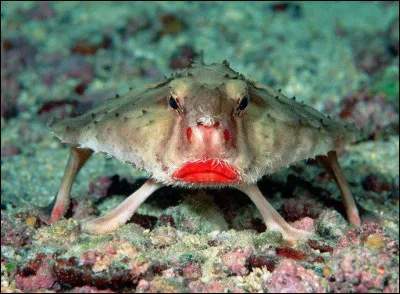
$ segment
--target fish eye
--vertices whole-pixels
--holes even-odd
[[[247,107],[249,102],[249,99],[246,95],[245,98],[244,96],[240,102],[239,107],[238,105],[239,110],[243,110]]]
[[[172,109],[176,110],[180,107],[179,106],[176,100],[171,96],[169,100],[169,104]]]

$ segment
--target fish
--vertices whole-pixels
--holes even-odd
[[[40,218],[49,225],[64,217],[69,205],[71,188],[78,173],[93,153],[102,153],[148,173],[149,177],[143,185],[108,214],[94,219],[85,220],[81,225],[82,231],[93,234],[104,234],[116,230],[130,219],[140,205],[155,191],[164,186],[171,186],[191,188],[210,188],[231,187],[244,192],[253,202],[260,212],[268,230],[280,231],[285,240],[294,241],[311,237],[311,233],[293,228],[272,206],[257,186],[257,182],[263,177],[313,157],[322,165],[339,187],[349,222],[359,227],[361,222],[355,201],[338,161],[337,150],[359,138],[359,132],[355,126],[334,120],[306,104],[287,97],[279,91],[251,80],[234,70],[226,60],[221,63],[206,64],[203,58],[191,61],[187,67],[178,71],[158,83],[148,85],[112,99],[76,118],[55,119],[49,124],[52,134],[62,142],[70,145],[70,156],[57,193],[50,205],[40,208]]]

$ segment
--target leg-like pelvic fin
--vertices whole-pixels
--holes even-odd
[[[330,151],[327,156],[317,156],[317,160],[323,165],[326,170],[335,181],[339,188],[341,193],[347,216],[350,222],[356,226],[360,226],[361,222],[356,204],[350,189],[341,169],[338,160],[337,156],[336,151]]]
[[[70,152],[70,156],[60,185],[57,194],[51,203],[47,206],[39,209],[39,216],[44,223],[50,224],[55,222],[64,216],[68,209],[70,201],[70,194],[73,183],[78,173],[81,168],[87,161],[93,152],[91,149],[79,148],[72,146]]]
[[[132,194],[113,210],[104,216],[98,218],[93,220],[84,222],[81,227],[82,231],[94,234],[104,234],[115,230],[124,224],[129,220],[140,205],[155,191],[164,185],[157,183],[150,179],[145,183],[137,190]]]
[[[266,199],[262,194],[257,185],[258,184],[251,184],[249,185],[244,185],[237,188],[246,194],[247,194],[256,206],[260,212],[268,229],[278,231],[282,233],[284,239],[290,241],[294,241],[300,239],[304,239],[310,237],[312,233],[296,229],[290,226],[276,210],[272,206]]]

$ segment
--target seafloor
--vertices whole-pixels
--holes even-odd
[[[9,2],[1,1],[1,292],[8,292],[288,292],[399,292],[399,2],[250,2],[60,2]],[[295,227],[315,232],[314,238],[293,244],[284,243],[279,233],[267,231],[256,208],[245,195],[233,190],[196,191],[166,188],[151,196],[140,208],[128,224],[113,233],[97,236],[80,233],[78,224],[83,219],[103,214],[113,208],[142,183],[146,175],[115,160],[96,154],[79,174],[72,192],[73,201],[66,218],[50,226],[43,224],[31,204],[44,205],[50,202],[58,187],[68,156],[68,147],[50,135],[46,124],[53,116],[66,117],[81,113],[115,95],[160,79],[175,69],[186,66],[189,59],[199,54],[202,49],[207,63],[228,59],[232,67],[250,78],[282,90],[289,97],[296,95],[298,99],[337,119],[353,122],[362,130],[362,139],[341,151],[340,160],[361,212],[362,226],[356,229],[346,221],[338,189],[321,167],[311,160],[263,178],[258,185],[277,210]]]

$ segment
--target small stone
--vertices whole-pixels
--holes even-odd
[[[26,219],[26,224],[31,227],[34,228],[36,224],[37,220],[35,217],[30,217]]]
[[[332,273],[330,269],[326,267],[323,269],[323,273],[324,277],[328,278],[329,277],[330,277]]]
[[[383,238],[379,236],[374,235],[370,235],[372,236],[369,236],[365,244],[366,244],[366,246],[372,249],[379,249],[384,247],[385,245]]]
[[[312,218],[308,217],[305,217],[292,223],[292,227],[296,228],[297,229],[310,232],[314,232],[314,221]]]
[[[234,249],[224,250],[221,253],[221,258],[223,265],[223,271],[227,274],[231,275],[232,274],[244,276],[249,274],[249,270],[247,265],[249,264],[249,258],[253,250],[250,248],[244,249],[240,247]]]
[[[215,231],[228,231],[228,225],[223,216],[223,214],[217,206],[213,204],[212,195],[203,191],[199,191],[197,195],[185,196],[181,203],[177,206],[168,207],[163,214],[169,216],[173,219],[175,228],[181,231],[198,234],[206,234]],[[163,225],[160,221],[158,225]]]
[[[334,210],[330,211],[331,210],[324,210],[321,214],[316,223],[317,232],[322,236],[327,238],[336,239],[344,235],[344,233],[347,228],[347,223],[341,214]]]
[[[169,246],[175,244],[178,240],[178,234],[175,228],[168,226],[169,227],[163,226],[165,227],[158,227],[153,230],[151,235],[150,238],[152,244],[157,247],[162,247]]]

